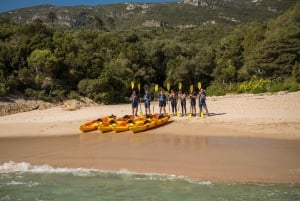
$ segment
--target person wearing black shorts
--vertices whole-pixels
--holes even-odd
[[[167,99],[165,94],[163,93],[163,89],[162,91],[161,89],[160,94],[158,97],[159,104],[160,114],[161,114],[163,109],[165,115],[166,112],[166,108],[165,110],[166,104],[166,99]]]
[[[209,116],[209,114],[206,103],[206,95],[205,91],[201,88],[199,92],[199,102],[200,114],[201,116],[202,111],[202,107],[204,108],[207,115]]]
[[[181,106],[182,116],[186,115],[186,94],[184,92],[180,91],[179,90],[178,94]]]
[[[146,116],[149,115],[151,115],[150,108],[151,95],[148,93],[148,90],[145,90],[144,100],[145,110]]]
[[[192,116],[196,116],[196,97],[197,99],[195,92],[193,92],[190,94],[190,98],[191,112]]]
[[[132,110],[132,114],[133,116],[137,116],[138,110],[138,97],[134,89],[132,92],[132,94],[130,100],[131,100]]]
[[[174,117],[177,113],[177,99],[176,94],[173,89],[172,91],[171,89],[171,95],[170,93],[169,98],[171,102],[172,112],[172,113]]]

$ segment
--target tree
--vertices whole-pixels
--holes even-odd
[[[28,58],[28,63],[31,68],[32,68],[35,75],[36,84],[40,84],[42,87],[42,84],[47,77],[48,77],[52,78],[55,74],[54,75],[56,65],[57,63],[57,59],[52,53],[49,49],[39,50],[37,49],[32,52]]]

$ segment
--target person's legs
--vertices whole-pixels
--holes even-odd
[[[173,107],[176,107],[173,101],[172,103],[171,101],[172,113],[174,115],[175,108]]]
[[[148,106],[146,102],[145,104],[145,115],[149,114],[148,113]]]
[[[200,112],[199,110],[201,116],[202,110],[202,104],[200,102],[199,106]]]
[[[138,116],[138,103],[136,103],[135,108],[135,116]]]
[[[182,102],[182,115],[186,115],[186,102]]]
[[[150,102],[148,105],[148,114],[151,115],[150,108]]]
[[[209,115],[208,109],[206,104],[203,106],[205,110],[207,115]]]

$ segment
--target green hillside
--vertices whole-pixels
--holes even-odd
[[[297,2],[296,0],[238,0],[234,1],[226,0],[199,0],[197,6],[182,2],[172,3],[134,4],[136,3],[117,4],[94,6],[57,7],[49,5],[44,5],[28,8],[20,9],[4,13],[0,13],[0,16],[7,18],[14,22],[21,23],[29,23],[37,19],[42,21],[49,26],[86,28],[109,29],[119,29],[138,28],[146,26],[188,27],[195,26],[199,26],[205,24],[238,24],[253,21],[258,21],[262,22],[280,15]]]
[[[208,24],[184,29],[168,26],[155,28],[151,27],[119,29],[104,28],[100,29],[92,27],[88,28],[59,28],[55,25],[50,26],[38,18],[32,22],[19,24],[5,18],[1,18],[0,23],[0,96],[4,97],[10,93],[20,92],[28,96],[49,101],[59,101],[86,96],[100,103],[114,103],[127,101],[131,90],[131,82],[140,82],[142,88],[148,88],[153,93],[155,84],[166,89],[166,83],[171,83],[171,87],[176,90],[179,82],[183,84],[183,90],[188,92],[191,84],[197,89],[197,83],[201,82],[208,94],[222,95],[228,92],[250,92],[257,93],[269,91],[274,92],[281,90],[287,90],[292,91],[299,90],[300,76],[300,39],[300,3],[297,3],[282,14],[267,21],[252,21],[235,24]],[[116,8],[124,5],[118,4],[110,6]]]

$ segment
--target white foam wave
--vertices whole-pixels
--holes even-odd
[[[183,180],[192,183],[204,185],[208,185],[213,184],[209,181],[201,181],[197,180],[184,176],[179,176],[166,174],[148,173],[139,173],[127,170],[123,168],[118,171],[99,170],[95,169],[79,168],[55,168],[49,165],[32,165],[26,162],[21,162],[17,163],[17,162],[10,161],[2,164],[0,164],[0,174],[3,173],[25,172],[38,173],[71,173],[76,176],[92,176],[98,172],[99,173],[115,174],[120,175],[124,177],[130,176],[131,179],[138,180],[157,180],[162,181]]]
[[[85,176],[89,174],[90,172],[97,171],[93,169],[77,168],[55,168],[49,165],[32,165],[29,163],[25,162],[21,162],[17,163],[12,161],[8,162],[7,162],[0,165],[0,173],[22,172],[42,173],[73,173],[79,176]]]
[[[133,175],[135,180],[151,180],[168,181],[183,180],[188,182],[191,183],[195,183],[203,185],[210,185],[213,183],[209,181],[201,181],[187,177],[188,176],[181,176],[166,174],[148,173],[139,173],[130,171],[126,169],[122,169],[118,171],[115,173],[120,174]]]
[[[31,182],[33,181],[27,182],[13,181],[8,182],[6,184],[7,186],[18,185],[24,185],[30,187],[35,186],[40,184],[37,182]]]

